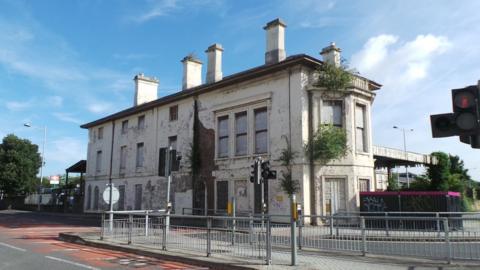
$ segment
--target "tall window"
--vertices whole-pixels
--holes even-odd
[[[128,120],[124,120],[122,123],[121,133],[124,134],[126,134],[128,131]]]
[[[96,172],[100,172],[102,168],[102,151],[97,151],[96,160]]]
[[[99,208],[99,203],[100,197],[99,199],[100,193],[99,195],[99,190],[98,186],[95,186],[94,191],[94,197],[93,206],[93,210],[98,210]]]
[[[178,105],[176,105],[169,108],[169,117],[170,121],[176,121],[178,118]]]
[[[359,179],[359,192],[365,192],[370,190],[370,183],[369,179]]]
[[[235,154],[238,155],[246,155],[247,153],[247,112],[245,111],[246,112],[242,112],[235,114]]]
[[[141,143],[137,143],[136,161],[136,167],[143,167],[144,165],[144,144],[143,142]]]
[[[117,209],[121,211],[126,209],[125,208],[124,206],[125,204],[125,185],[119,185],[118,189],[119,191],[119,198],[117,204]]]
[[[331,124],[338,127],[342,127],[343,126],[342,105],[342,101],[338,100],[325,100],[322,102],[321,113],[321,123],[324,124]]]
[[[98,137],[99,141],[101,139],[103,139],[103,134],[104,128],[103,127],[99,127],[98,130]]]
[[[138,117],[138,121],[137,128],[140,129],[144,129],[145,127],[145,115],[140,116]]]
[[[228,155],[228,140],[229,142],[228,133],[228,128],[229,130],[228,123],[228,116],[223,116],[218,118],[218,157],[227,157]]]
[[[135,191],[134,206],[134,210],[140,210],[142,205],[142,185],[140,184],[136,184],[135,187]]]
[[[365,116],[366,108],[365,106],[360,104],[356,104],[355,111],[355,120],[356,132],[355,137],[356,135],[356,150],[360,152],[368,152],[368,148],[366,140],[367,139],[365,125],[366,121]]]
[[[126,168],[127,152],[127,146],[121,146],[120,151],[120,169],[124,169]]]
[[[260,108],[262,109],[257,109],[254,111],[255,119],[255,153],[266,153],[268,149],[268,130],[267,109],[265,108]]]

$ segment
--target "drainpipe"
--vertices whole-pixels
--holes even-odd
[[[310,143],[309,156],[309,172],[310,188],[311,208],[310,215],[317,215],[317,193],[315,185],[314,165],[312,145]],[[312,140],[313,136],[313,102],[312,91],[307,91],[308,97],[308,141]],[[317,224],[317,221],[314,217],[311,222],[313,226]]]

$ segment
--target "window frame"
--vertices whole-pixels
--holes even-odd
[[[121,134],[123,134],[123,135],[128,133],[128,128],[129,120],[123,120],[122,123],[121,130]]]
[[[143,130],[145,127],[145,123],[146,119],[145,115],[140,115],[139,117],[138,115],[137,122],[137,129],[139,130]]]
[[[178,105],[174,105],[169,107],[169,120],[170,122],[177,121],[178,119]]]
[[[122,145],[120,148],[120,162],[119,166],[120,170],[124,170],[126,169],[127,157],[127,147],[126,145]]]
[[[145,159],[145,147],[144,142],[139,142],[138,144],[137,142],[136,155],[136,168],[143,168],[145,164],[144,165]],[[141,151],[139,151],[139,148],[141,148]],[[141,160],[141,165],[140,162],[140,158]]]
[[[103,163],[102,161],[103,157],[103,151],[101,150],[97,150],[96,153],[96,163],[95,172],[97,173],[101,172]]]
[[[249,145],[248,133],[249,127],[248,114],[248,110],[244,110],[244,111],[235,112],[234,115],[234,121],[235,119],[234,128],[234,135],[235,133],[234,140],[234,150],[235,156],[244,156],[248,155],[249,151],[248,147]],[[238,147],[237,143],[240,136],[245,136],[245,141],[244,152],[240,153],[237,151]],[[245,131],[243,132],[239,132],[237,126],[238,128],[238,116],[243,116],[245,119]]]
[[[344,102],[344,100],[342,99],[327,99],[323,100],[322,98],[321,102],[321,106],[319,110],[320,117],[319,117],[321,126],[322,125],[327,125],[331,124],[336,127],[343,128],[344,128],[345,124]],[[334,123],[334,115],[332,115],[332,122],[330,123],[326,123],[324,122],[326,117],[322,112],[327,103],[331,103],[336,104],[334,103],[339,103],[340,107],[341,118],[341,125],[338,125]]]
[[[230,126],[230,116],[227,114],[223,114],[225,115],[221,115],[217,116],[217,137],[216,139],[217,143],[217,147],[216,156],[219,158],[228,158],[230,154]],[[221,135],[220,132],[220,122],[225,120],[227,124],[226,131],[225,135]],[[227,143],[226,144],[226,152],[221,154],[220,149],[220,145],[221,146],[220,142],[222,139],[226,139]]]
[[[355,151],[358,153],[369,153],[369,148],[370,150],[368,139],[368,133],[367,129],[368,125],[367,114],[367,105],[363,103],[357,102],[355,102],[354,116],[355,138]],[[357,113],[357,107],[361,107],[362,108],[362,112],[363,120],[362,118],[363,125],[364,126],[360,127],[357,125],[357,117],[359,117]],[[357,138],[358,134],[360,128],[362,134],[362,149],[359,149],[357,142]]]
[[[104,127],[102,126],[103,127],[99,127],[97,133],[97,138],[98,140],[102,140],[104,136]]]
[[[262,107],[254,108],[253,109],[253,154],[268,154],[269,152],[269,111],[267,106]],[[257,149],[257,134],[264,132],[265,132],[266,136],[266,142],[265,151],[263,152],[258,152]],[[264,111],[266,115],[266,125],[264,129],[261,129],[257,130],[256,122],[257,124],[256,117],[257,113]]]

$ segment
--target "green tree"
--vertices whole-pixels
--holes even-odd
[[[388,178],[388,182],[387,191],[397,191],[399,190],[398,179],[398,174],[394,173]]]
[[[282,166],[286,167],[286,170],[282,170],[280,180],[280,185],[282,190],[291,198],[294,194],[298,192],[300,187],[298,181],[293,179],[292,168],[292,163],[297,154],[296,152],[292,150],[289,140],[285,138],[287,146],[286,148],[282,149],[279,160]]]
[[[317,68],[316,73],[317,78],[314,84],[317,87],[324,88],[331,91],[345,91],[346,88],[349,87],[353,79],[353,75],[348,71],[344,61],[343,61],[342,65],[338,66],[338,67],[332,64],[325,62]]]
[[[427,175],[431,182],[431,189],[436,190],[444,191],[448,191],[448,180],[450,176],[450,171],[451,167],[449,155],[443,152],[433,152],[431,155],[437,159],[437,164],[429,166],[427,170]]]
[[[38,152],[38,146],[33,144],[28,140],[19,138],[12,134],[10,134],[3,138],[2,144],[0,146],[0,189],[6,194],[11,195],[22,194],[34,191],[38,183],[36,175],[41,164],[41,158]]]
[[[332,125],[320,125],[317,131],[313,135],[311,139],[305,146],[305,150],[308,156],[310,156],[314,161],[318,161],[323,165],[331,161],[339,159],[345,156],[348,152],[346,131],[342,128],[336,127]]]

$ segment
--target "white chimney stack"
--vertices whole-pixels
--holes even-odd
[[[157,94],[159,82],[159,80],[153,77],[148,77],[141,73],[134,77],[135,84],[135,88],[134,107],[157,99],[158,98]]]
[[[223,76],[222,69],[222,57],[223,49],[221,45],[221,44],[216,43],[212,45],[206,50],[206,51],[208,59],[207,68],[206,83],[213,83],[222,80]]]
[[[286,24],[280,19],[278,18],[266,24],[264,28],[266,31],[266,43],[265,64],[273,64],[282,61],[286,58],[285,47],[285,30]]]
[[[322,49],[320,53],[322,56],[324,62],[331,64],[337,67],[340,67],[341,63],[341,49],[337,47],[335,43],[333,41],[330,45]]]
[[[199,60],[190,55],[184,58],[181,62],[183,63],[183,74],[182,89],[185,90],[202,84],[201,76],[202,70],[202,62]]]

